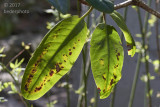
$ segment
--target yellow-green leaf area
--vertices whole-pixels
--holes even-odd
[[[117,11],[115,11],[111,14],[110,15],[112,18],[117,24],[122,31],[124,35],[125,39],[127,43],[128,51],[128,55],[132,55],[130,56],[133,57],[136,51],[136,47],[135,42],[131,35],[130,31],[129,31],[123,18]]]
[[[69,18],[65,19],[60,22],[53,28],[47,33],[29,61],[24,74],[21,86],[21,90],[23,97],[29,100],[35,100],[39,98],[45,94],[48,90],[52,88],[55,83],[64,75],[69,71],[78,57],[86,41],[87,35],[87,28],[86,24],[83,19],[78,18],[78,16],[74,16]]]
[[[102,99],[107,98],[110,94],[112,90],[115,85],[121,78],[121,72],[123,64],[124,53],[123,52],[123,48],[121,45],[121,40],[117,32],[114,28],[115,27],[104,24],[99,24],[94,31],[92,35],[91,44],[90,42],[91,47],[90,49],[91,63],[92,71],[94,78],[96,84],[100,94],[100,99]]]

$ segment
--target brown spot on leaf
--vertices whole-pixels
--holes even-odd
[[[115,74],[114,76],[115,80],[117,77]]]
[[[80,41],[80,39],[77,40]]]
[[[65,67],[61,66],[62,69]]]
[[[30,74],[28,80],[29,84],[30,83],[32,78],[33,78],[33,75]]]
[[[71,49],[68,50],[71,51]]]
[[[24,88],[27,92],[28,90],[28,85],[26,83]]]
[[[112,85],[114,81],[113,78],[110,83],[110,85]]]
[[[56,65],[56,68],[57,74],[61,69],[57,63]]]
[[[37,63],[40,63],[41,61],[41,59],[37,60]]]
[[[32,73],[35,73],[36,71],[36,69],[34,69],[33,68]]]
[[[42,88],[42,86],[38,87],[36,87],[34,91],[36,92],[41,90]]]
[[[75,47],[72,48],[75,49]]]
[[[52,69],[49,74],[51,77],[53,75],[54,71]]]
[[[37,63],[33,65],[35,65],[35,68],[38,64]]]
[[[118,56],[120,56],[120,53],[118,53]]]
[[[105,94],[105,89],[103,91]]]
[[[117,59],[118,61],[119,59],[119,54],[116,55]]]
[[[103,76],[105,75],[102,76],[105,81],[107,79]]]
[[[72,52],[69,52],[69,55],[72,55]]]
[[[66,62],[66,60],[63,61]]]
[[[118,66],[118,64],[113,67],[115,68],[119,67]]]

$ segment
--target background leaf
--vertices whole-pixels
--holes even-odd
[[[110,1],[112,0],[86,0],[88,3],[96,9],[102,12],[108,13],[112,13],[114,10],[114,4]]]
[[[117,24],[122,31],[124,35],[125,39],[127,43],[127,47],[129,48],[128,51],[128,55],[132,55],[130,56],[133,57],[136,51],[136,47],[135,42],[131,35],[130,31],[128,29],[122,16],[116,11],[115,11],[111,14],[110,15]]]
[[[94,78],[95,81],[100,94],[100,99],[103,99],[109,96],[112,90],[115,85],[121,78],[121,72],[123,64],[124,53],[123,52],[123,48],[121,45],[121,41],[119,36],[116,30],[111,26],[103,24],[99,24],[94,31],[93,34],[91,41],[90,56],[91,54],[91,65]]]
[[[64,14],[67,14],[69,10],[70,6],[70,2],[69,4],[70,0],[48,0],[57,10]]]
[[[40,44],[34,53],[32,58],[30,60],[26,68],[22,82],[21,89],[23,95],[26,99],[31,100],[35,100],[42,96],[43,95],[64,75],[69,71],[78,57],[82,49],[87,37],[87,27],[85,22],[77,16],[73,16],[64,20],[57,24],[54,28],[49,31]]]

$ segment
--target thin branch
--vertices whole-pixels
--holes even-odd
[[[115,10],[126,7],[130,5],[132,5],[132,0],[127,0],[127,1],[120,3],[116,5],[114,5],[114,8]]]
[[[133,5],[140,7],[146,11],[154,15],[159,18],[160,18],[160,13],[159,12],[154,10],[147,5],[145,4],[146,3],[140,0],[129,0],[124,2],[123,2],[114,6],[114,8],[115,10],[126,7],[126,6]]]
[[[126,7],[130,5],[134,5],[140,7],[146,11],[154,15],[159,18],[160,18],[160,13],[158,11],[154,10],[147,5],[145,4],[146,3],[141,0],[127,0],[127,1],[114,5],[114,8],[115,10]],[[83,0],[79,0],[81,3],[85,5],[90,6],[87,2]]]
[[[91,5],[87,4],[89,3],[83,0],[79,0],[79,2],[85,5],[89,6]]]

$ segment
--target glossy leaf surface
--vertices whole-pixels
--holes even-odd
[[[102,12],[108,13],[112,13],[114,10],[114,4],[109,0],[86,0],[88,3],[96,9]]]
[[[69,1],[71,0],[48,0],[57,10],[64,14],[67,14],[69,10],[70,4],[69,6]]]
[[[117,24],[122,31],[124,35],[125,39],[127,43],[127,47],[129,48],[128,51],[128,55],[132,55],[130,56],[133,57],[136,51],[136,48],[134,40],[131,35],[130,31],[129,31],[123,18],[118,12],[115,11],[111,14],[110,15]]]
[[[90,49],[91,63],[92,71],[97,87],[99,90],[100,95],[100,99],[102,99],[107,98],[110,94],[112,90],[115,85],[121,78],[121,72],[123,64],[124,53],[123,52],[123,48],[121,45],[121,41],[119,36],[116,30],[111,26],[103,24],[99,24],[96,28],[92,35],[91,44],[90,42],[91,47]]]
[[[73,16],[62,21],[49,31],[44,38],[34,53],[27,66],[23,77],[21,88],[22,95],[27,99],[30,100],[35,100],[39,98],[43,95],[50,89],[51,89],[54,84],[64,75],[69,71],[78,57],[82,49],[85,42],[86,42],[87,34],[88,33],[86,23],[81,19],[77,17],[79,16]]]

